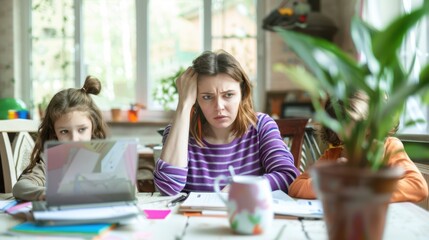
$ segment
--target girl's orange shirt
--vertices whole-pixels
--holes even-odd
[[[421,173],[416,166],[411,160],[407,154],[401,141],[397,138],[393,137],[386,138],[385,147],[385,154],[390,154],[387,164],[389,166],[401,166],[404,170],[404,176],[398,181],[397,186],[390,200],[392,202],[403,202],[407,201],[412,202],[419,202],[428,197],[428,187],[426,182]],[[312,180],[307,170],[305,171],[290,185],[288,193],[291,197],[309,199],[315,199],[316,195],[312,187]],[[319,158],[318,162],[331,161],[336,161],[341,155],[342,151],[342,147],[333,147],[326,150],[323,155]]]

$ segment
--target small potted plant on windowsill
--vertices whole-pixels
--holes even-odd
[[[45,117],[45,112],[48,105],[51,99],[51,96],[49,95],[45,95],[44,97],[43,95],[42,101],[37,104],[37,105],[39,116],[41,120]]]
[[[417,79],[412,79],[411,68],[405,69],[400,60],[398,53],[405,36],[429,11],[429,1],[425,0],[422,6],[396,19],[381,31],[375,29],[357,17],[352,18],[351,32],[355,46],[362,58],[359,62],[331,43],[326,41],[279,28],[275,29],[290,49],[300,57],[307,67],[276,65],[276,69],[285,73],[290,79],[303,87],[310,95],[316,111],[315,118],[321,124],[333,130],[341,138],[347,163],[315,167],[312,172],[314,186],[323,203],[328,232],[330,239],[349,239],[357,234],[362,238],[381,239],[383,231],[387,205],[390,195],[386,193],[376,205],[371,201],[376,200],[375,194],[379,189],[394,191],[394,183],[400,176],[394,169],[387,166],[384,157],[384,140],[397,123],[405,107],[406,100],[412,96],[422,96],[423,102],[429,103],[429,65],[423,67]],[[339,101],[348,106],[349,97],[359,91],[364,93],[369,97],[367,118],[355,122],[354,128],[348,128],[352,122],[347,116],[335,118],[329,116],[320,100],[329,97]],[[336,193],[345,183],[337,179],[338,175],[347,176],[351,186],[347,190],[349,194]],[[322,185],[327,183],[334,192],[325,193]],[[340,113],[340,106],[334,102],[335,113]],[[391,186],[383,185],[385,181],[393,183]],[[337,207],[342,209],[333,210],[327,207]],[[369,206],[373,212],[364,209]],[[375,212],[379,212],[380,216],[375,216]],[[372,186],[365,186],[370,182]],[[346,199],[353,203],[348,203]]]
[[[176,85],[176,79],[185,71],[185,67],[180,67],[179,70],[178,70],[171,75],[165,77],[160,79],[154,89],[152,93],[154,101],[155,101],[162,105],[163,109],[166,111],[174,109],[175,106],[173,106],[176,102],[177,104],[178,97],[178,93]]]

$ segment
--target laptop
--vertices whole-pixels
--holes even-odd
[[[112,222],[125,218],[136,216],[140,212],[136,205],[136,182],[138,158],[137,147],[138,143],[136,139],[105,139],[99,140],[68,142],[48,141],[44,147],[44,153],[46,164],[46,201],[33,201],[33,218],[40,224],[57,225],[67,223]]]

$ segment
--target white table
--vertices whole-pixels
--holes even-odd
[[[258,236],[250,236],[236,235],[230,230],[227,218],[223,217],[187,217],[177,213],[177,207],[175,207],[172,212],[166,219],[160,220],[148,220],[143,217],[133,220],[131,224],[119,227],[103,236],[101,239],[140,239],[138,240],[149,239],[175,240],[182,239],[186,240],[213,239],[262,239],[266,240],[283,239],[327,239],[326,229],[323,220],[296,220],[276,219],[273,224],[269,232]],[[410,240],[429,239],[429,212],[411,203],[397,203],[390,204],[387,217],[384,239],[405,239]],[[139,207],[143,209],[164,209],[168,201],[172,197],[161,197],[156,194],[146,193],[139,193]],[[23,221],[14,218],[4,213],[0,213],[0,239],[18,239],[16,236],[9,236],[4,233],[11,227]],[[35,236],[22,237],[22,234],[20,239],[35,239]],[[7,197],[11,195],[0,195],[0,199]]]

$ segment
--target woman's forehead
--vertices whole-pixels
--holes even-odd
[[[211,90],[209,89],[226,90],[240,88],[240,83],[227,74],[223,73],[221,73],[216,75],[210,76],[206,75],[204,76],[200,76],[200,77],[198,81],[198,86],[199,90]]]

